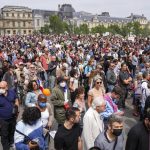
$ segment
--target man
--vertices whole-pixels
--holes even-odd
[[[138,124],[131,128],[128,134],[126,145],[126,150],[149,150],[149,141],[150,125],[150,109],[149,107],[146,111],[143,122],[139,122]]]
[[[117,80],[114,70],[115,64],[111,62],[109,66],[109,68],[106,74],[107,83],[108,91],[109,92],[111,92],[116,84]]]
[[[82,150],[81,132],[81,129],[78,123],[79,123],[80,117],[80,110],[77,108],[71,108],[67,110],[65,114],[66,119],[63,125],[59,127],[54,139],[54,143],[55,147],[56,150]]]
[[[63,77],[59,77],[58,79],[57,77],[57,84],[52,91],[52,93],[51,100],[54,106],[54,114],[56,121],[57,119],[58,124],[63,124],[65,120],[65,108],[66,110],[69,104],[70,106],[71,101],[70,103],[70,93],[65,80]]]
[[[12,90],[8,89],[8,87],[7,82],[3,81],[1,82],[0,83],[0,117],[1,141],[3,148],[3,150],[9,150],[10,146],[14,143],[14,134],[16,122],[16,117],[17,109],[19,106],[18,98],[17,97],[16,93]],[[14,109],[16,111],[16,113],[14,113],[13,112]],[[15,109],[16,108],[16,110]]]
[[[99,134],[94,143],[94,145],[98,147],[103,150],[123,150],[123,142],[124,140],[122,132],[123,128],[123,120],[120,116],[116,115],[111,115],[108,122],[108,126],[107,130]]]
[[[52,56],[51,59],[51,61],[48,66],[49,76],[49,81],[51,83],[49,83],[51,91],[53,89],[55,85],[56,73],[57,64],[58,64],[56,61],[56,56]]]
[[[108,122],[107,121],[110,116],[110,115],[115,114],[120,115],[120,116],[124,115],[124,112],[119,110],[117,104],[119,101],[122,94],[122,91],[120,87],[117,86],[113,88],[112,92],[108,93],[104,96],[104,98],[106,101],[106,107],[105,111],[101,114],[104,118],[104,121]]]
[[[104,112],[106,103],[104,99],[101,99],[98,97],[93,100],[92,105],[85,114],[84,118],[83,119],[83,133],[84,145],[84,149],[87,150],[94,146],[94,142],[99,133],[103,131],[104,127],[103,120],[101,118],[99,113]]]
[[[121,70],[119,74],[119,85],[121,88],[123,92],[121,93],[123,93],[121,97],[120,106],[121,108],[125,108],[125,100],[127,97],[128,91],[128,87],[130,84],[132,80],[132,78],[130,76],[126,63],[122,63],[121,66]]]

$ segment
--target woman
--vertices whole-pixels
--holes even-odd
[[[89,92],[88,95],[88,107],[90,107],[94,98],[99,97],[103,97],[105,93],[104,86],[102,80],[102,78],[98,75],[96,75],[93,80],[94,86]]]
[[[42,122],[40,118],[41,118],[41,114],[39,109],[35,107],[26,107],[24,111],[22,116],[22,120],[18,122],[15,133],[14,138],[16,150],[45,150],[45,145],[44,141],[43,132]]]
[[[138,91],[140,90],[141,86],[142,79],[143,79],[141,71],[137,76],[134,82],[134,89],[133,104],[134,109],[133,112],[133,116],[134,116],[138,117],[139,115],[138,108],[140,101],[140,99],[138,97]]]
[[[73,69],[70,71],[70,78],[71,76],[69,86],[71,95],[71,99],[72,103],[73,104],[75,100],[76,92],[75,92],[78,87],[78,81],[79,83],[78,79],[78,75],[77,70]]]
[[[53,111],[51,106],[48,102],[47,104],[47,97],[45,95],[41,94],[38,96],[37,109],[38,107],[41,113],[41,119],[44,130],[45,144],[47,150],[48,148],[49,138],[49,134],[48,132],[50,129],[52,125],[53,121]]]
[[[41,90],[40,90],[38,85],[36,81],[34,80],[32,81],[30,81],[28,85],[28,92],[26,96],[25,103],[26,106],[28,107],[32,107],[36,105],[38,97],[38,95],[42,93]]]
[[[80,124],[82,128],[83,124],[83,118],[86,111],[86,109],[84,97],[85,96],[84,93],[84,88],[83,87],[79,87],[76,91],[78,91],[76,93],[76,97],[75,101],[73,105],[73,107],[75,107],[79,108],[81,115],[81,119]]]

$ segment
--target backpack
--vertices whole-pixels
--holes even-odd
[[[142,83],[146,82],[147,81],[142,81],[140,82],[139,82],[137,87],[134,92],[134,98],[137,100],[141,100],[142,98],[143,91],[146,89],[142,88]]]

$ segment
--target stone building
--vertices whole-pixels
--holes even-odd
[[[57,15],[59,13],[57,11],[43,10],[38,9],[34,9],[32,13],[33,13],[33,16],[34,20],[33,18],[34,30],[36,30],[37,31],[41,29],[41,27],[44,27],[45,25],[49,25],[49,17],[53,15]]]
[[[32,34],[33,30],[33,21],[32,10],[30,8],[21,6],[3,6],[5,7],[1,8],[0,25],[0,34],[6,34],[4,35],[11,34]]]

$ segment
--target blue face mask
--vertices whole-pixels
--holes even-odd
[[[118,104],[118,100],[117,99],[113,99],[113,102],[116,104]]]
[[[44,102],[40,102],[38,103],[41,108],[45,108],[46,107],[46,103]]]

